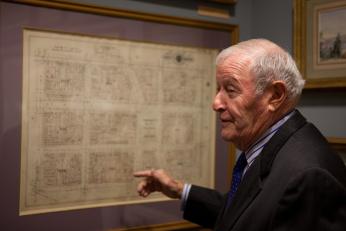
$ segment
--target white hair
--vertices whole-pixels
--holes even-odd
[[[223,50],[216,58],[216,65],[223,63],[230,55],[237,55],[240,62],[245,61],[249,62],[250,71],[255,78],[256,84],[256,94],[261,95],[268,84],[276,80],[282,80],[286,85],[289,98],[296,98],[300,96],[305,83],[305,81],[302,77],[297,67],[295,62],[289,53],[271,41],[264,39],[251,39],[237,44]]]

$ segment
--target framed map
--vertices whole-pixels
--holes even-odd
[[[131,175],[136,171],[155,168],[162,168],[167,170],[176,178],[207,187],[214,187],[215,116],[210,107],[210,102],[215,92],[216,87],[212,77],[215,71],[213,63],[219,50],[176,46],[53,32],[24,29],[23,75],[21,198],[21,214],[33,213],[76,208],[137,203],[147,201],[168,200],[161,193],[144,199],[137,196],[136,187],[138,181]]]
[[[206,64],[206,60],[213,58],[216,52],[238,41],[238,27],[233,25],[151,14],[97,5],[90,5],[69,1],[26,0],[22,1],[0,1],[0,73],[0,131],[2,135],[0,146],[0,184],[7,190],[1,190],[0,201],[2,208],[0,224],[1,230],[106,230],[133,227],[141,227],[182,221],[179,200],[167,200],[157,195],[146,200],[134,195],[136,190],[132,175],[133,170],[169,165],[168,170],[177,177],[213,186],[220,191],[227,191],[229,182],[228,171],[230,167],[229,147],[214,130],[215,123],[211,106],[214,82],[213,62]],[[205,171],[198,168],[210,158]],[[190,158],[192,147],[194,157],[193,164]],[[186,77],[192,78],[196,86],[191,87],[191,80]],[[131,50],[131,55],[124,55]],[[208,129],[212,134],[205,134]],[[206,83],[208,70],[210,74]],[[158,141],[154,147],[154,140]]]

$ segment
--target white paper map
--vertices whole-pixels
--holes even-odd
[[[214,62],[217,50],[147,43],[24,29],[23,71],[22,142],[21,165],[20,210],[21,215],[54,211],[165,200],[159,193],[144,199],[139,197],[136,191],[137,180],[132,175],[134,171],[155,168],[167,169],[173,176],[190,183],[213,187],[214,176],[215,116],[211,109],[211,101],[215,92],[214,73]]]

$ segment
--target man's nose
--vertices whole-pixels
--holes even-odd
[[[225,104],[223,99],[222,94],[219,90],[218,93],[215,95],[214,100],[212,106],[213,110],[217,112],[220,112],[225,110]]]

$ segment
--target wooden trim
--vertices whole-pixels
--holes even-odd
[[[293,52],[294,58],[299,69],[304,79],[306,79],[306,38],[306,28],[305,30],[306,22],[306,14],[305,10],[306,8],[306,4],[305,0],[294,0],[293,3]],[[304,87],[305,89],[309,89],[314,88],[320,86],[311,86],[311,82],[307,81]]]
[[[228,10],[216,8],[211,7],[202,5],[199,5],[197,11],[198,14],[201,15],[213,17],[224,18],[228,19],[229,17],[230,19],[230,15]]]
[[[186,221],[182,221],[180,222],[172,222],[160,224],[151,225],[147,226],[142,226],[127,228],[113,229],[107,230],[110,231],[150,231],[160,231],[179,230],[195,230],[206,231],[210,229],[205,229],[195,224]]]
[[[340,137],[327,137],[328,142],[332,144],[342,144],[346,145],[346,138]]]
[[[304,27],[306,24],[306,17],[305,13],[303,9],[305,9],[305,1],[299,0],[294,0],[293,5],[293,26],[294,24],[293,31],[293,53],[297,66],[304,76],[305,74],[305,51],[306,43],[305,45],[305,40],[304,38],[306,37]]]
[[[208,1],[210,2],[214,2],[227,5],[233,5],[237,3],[237,0],[206,0],[208,3]]]
[[[60,0],[13,0],[7,2],[12,2],[32,5],[60,9],[91,13],[104,15],[136,19],[141,20],[172,24],[203,28],[228,31],[231,32],[235,32],[238,36],[238,26],[236,25],[220,23],[211,22],[170,16],[157,14],[153,14],[128,10],[119,9],[79,3],[71,2]],[[239,40],[233,40],[236,37],[232,36],[232,44]]]

